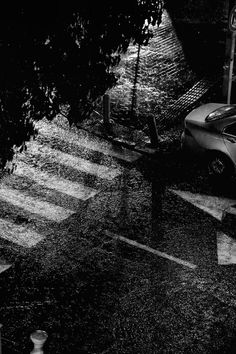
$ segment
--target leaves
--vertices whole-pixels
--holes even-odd
[[[87,0],[66,7],[59,4],[55,7],[50,5],[45,9],[43,5],[18,5],[13,8],[7,7],[0,15],[0,63],[2,69],[0,73],[0,152],[1,160],[0,167],[4,166],[7,160],[11,160],[14,154],[13,146],[19,147],[36,134],[33,121],[45,118],[52,119],[59,113],[62,106],[68,106],[68,119],[71,125],[89,116],[97,99],[116,83],[116,77],[111,69],[119,63],[121,53],[126,51],[130,42],[146,44],[151,35],[149,24],[160,23],[162,10],[162,0],[134,0],[114,2],[110,0],[103,0],[97,3]]]

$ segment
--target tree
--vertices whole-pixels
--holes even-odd
[[[67,117],[70,123],[75,124],[89,116],[97,99],[116,83],[116,78],[111,69],[119,63],[121,53],[126,51],[131,41],[141,44],[146,44],[151,36],[149,24],[161,23],[162,0],[133,0],[125,1],[101,0],[97,2],[86,0],[68,6],[58,2],[56,6],[50,7],[42,5],[26,5],[18,4],[11,8],[5,8],[0,14],[0,61],[1,65],[0,82],[0,168],[4,167],[7,161],[12,159],[16,147],[20,150],[24,149],[25,142],[37,133],[34,127],[33,121],[44,118],[51,119],[57,115],[62,107],[67,107]]]

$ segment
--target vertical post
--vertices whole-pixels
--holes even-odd
[[[228,29],[226,40],[225,53],[225,61],[223,69],[223,78],[222,93],[224,100],[227,101],[228,97],[228,92],[229,84],[228,86],[229,80],[229,61],[230,55],[231,49],[230,51],[231,43],[231,33]]]
[[[223,98],[228,101],[226,102],[229,104],[231,100],[231,95],[233,75],[234,61],[235,44],[236,22],[236,14],[235,10],[236,0],[226,0],[224,9],[226,15],[228,19],[228,26],[226,38],[225,55],[225,63],[223,69],[224,69],[223,76],[223,81],[222,92]]]
[[[110,122],[110,98],[109,94],[104,94],[103,97],[103,116],[104,124],[108,126]]]
[[[139,43],[138,48],[137,57],[135,67],[135,73],[133,86],[132,93],[131,111],[131,117],[134,121],[135,116],[136,118],[136,113],[137,95],[137,85],[139,72],[140,58],[141,45]]]
[[[2,343],[1,332],[2,324],[0,324],[0,354],[2,354]]]
[[[147,124],[148,122],[149,132],[150,136],[151,144],[153,147],[157,147],[159,142],[159,139],[158,132],[156,124],[156,120],[154,116],[149,116],[148,119]]]
[[[46,332],[41,330],[36,330],[35,332],[30,335],[30,339],[31,339],[34,345],[34,347],[30,354],[43,354],[43,346],[45,342],[46,341],[48,336]]]
[[[234,32],[232,32],[231,37],[230,55],[229,66],[228,84],[227,95],[227,104],[230,104],[231,99],[232,83],[233,70],[234,64],[235,45],[235,37],[236,33]]]

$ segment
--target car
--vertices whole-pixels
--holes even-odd
[[[206,103],[191,111],[184,119],[184,129],[181,136],[181,146],[182,150],[195,154],[202,154],[206,159],[208,172],[211,176],[218,177],[225,177],[236,174],[236,104],[212,103]]]

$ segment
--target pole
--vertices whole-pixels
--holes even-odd
[[[233,34],[236,30],[236,28],[234,22],[234,13],[232,13],[235,3],[236,5],[236,0],[227,0],[225,1],[224,10],[225,18],[227,18],[227,22],[228,22],[226,35],[225,50],[225,62],[223,68],[223,72],[222,95],[224,100],[225,98],[225,101],[230,102],[231,98],[231,93],[232,83],[234,60],[233,56],[234,48],[234,38]]]
[[[137,56],[135,67],[135,69],[134,82],[132,92],[131,112],[131,118],[134,119],[136,115],[136,111],[137,97],[137,88],[138,78],[139,72],[140,58],[141,45],[139,43],[138,47]]]
[[[151,144],[153,148],[157,148],[159,143],[159,137],[156,122],[156,120],[154,116],[149,116],[147,122],[149,129],[149,133]]]
[[[229,67],[228,85],[227,94],[227,104],[230,104],[231,99],[232,83],[233,72],[234,64],[235,45],[235,37],[236,33],[232,31],[231,38],[230,54]]]

